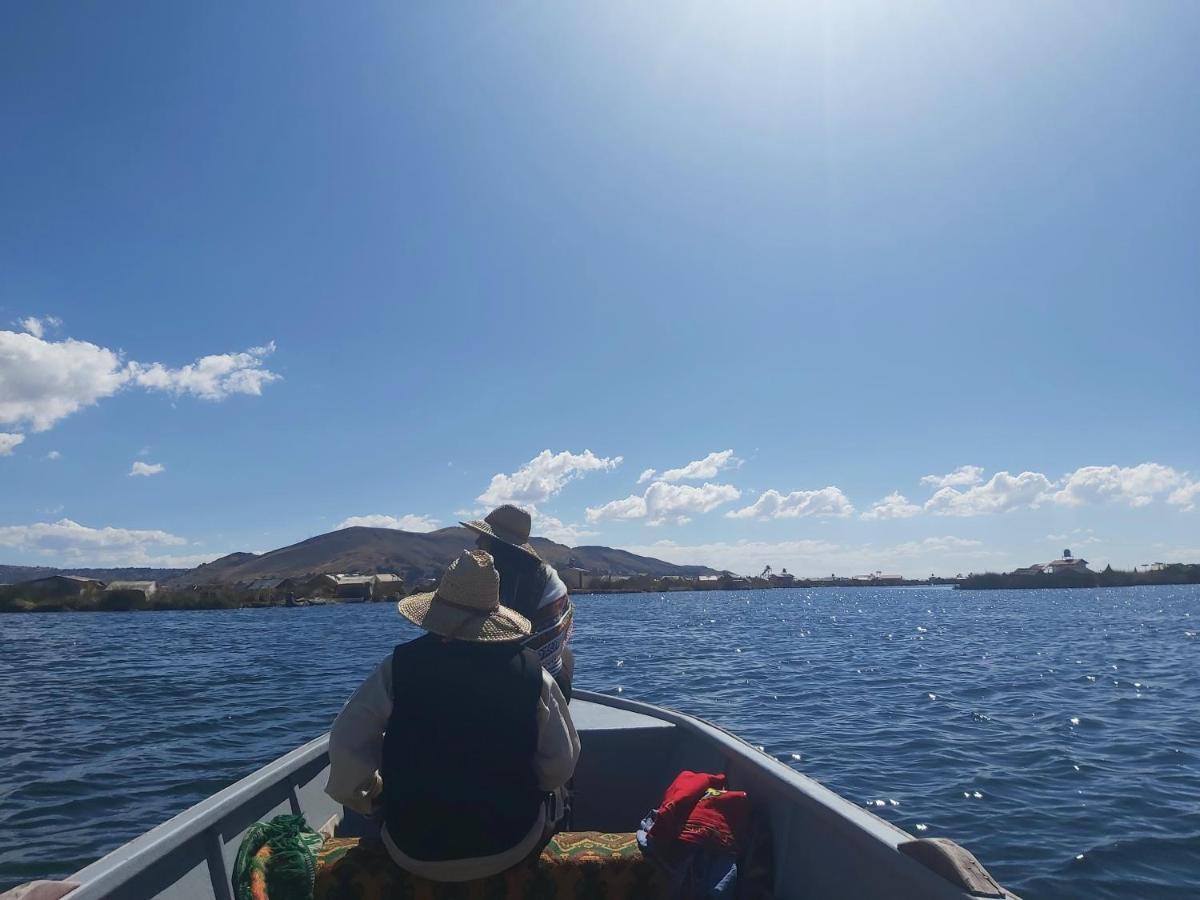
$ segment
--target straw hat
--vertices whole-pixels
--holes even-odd
[[[464,550],[449,566],[437,590],[430,593],[414,594],[398,602],[399,613],[424,630],[453,639],[475,642],[500,642],[518,640],[531,634],[531,624],[525,617],[499,603],[499,577],[490,554],[481,550]]]
[[[531,527],[531,516],[527,511],[512,505],[506,504],[496,508],[481,521],[460,522],[463,526],[521,550],[532,556],[540,561],[540,557],[529,542]]]

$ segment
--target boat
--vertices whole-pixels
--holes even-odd
[[[657,806],[668,783],[682,770],[725,772],[732,787],[744,790],[770,823],[776,898],[888,898],[894,900],[963,900],[983,897],[1016,898],[997,884],[969,852],[947,840],[916,838],[717,726],[693,716],[640,702],[576,690],[570,706],[583,746],[574,781],[574,829],[613,832],[632,832],[647,811]],[[328,735],[309,742],[69,876],[71,900],[149,900],[232,900],[230,873],[240,844],[250,824],[282,814],[303,814],[311,827],[328,832],[352,824],[354,817],[324,793],[328,764]]]

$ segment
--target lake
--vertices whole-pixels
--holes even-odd
[[[577,686],[674,707],[710,719],[917,836],[949,836],[972,850],[1001,882],[1027,899],[1042,897],[1196,897],[1200,884],[1200,586],[1088,590],[965,592],[941,589],[870,588],[580,596],[576,624]],[[395,644],[417,634],[388,604],[295,609],[0,616],[0,890],[35,877],[61,877],[324,731],[352,689]]]

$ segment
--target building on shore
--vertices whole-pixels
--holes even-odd
[[[752,588],[752,582],[750,578],[727,572],[718,577],[718,585],[725,590],[748,590]]]
[[[570,565],[557,570],[560,577],[563,581],[568,590],[579,591],[583,590],[591,577],[591,573],[587,570],[574,565]]]
[[[1070,549],[1064,549],[1062,558],[1050,561],[1043,568],[1048,574],[1057,575],[1068,573],[1084,573],[1089,572],[1087,561],[1081,558],[1073,557]]]
[[[144,603],[157,592],[157,583],[153,581],[118,580],[108,583],[104,592],[107,596],[121,595],[136,602]]]
[[[1035,564],[1015,570],[1010,574],[1024,576],[1030,576],[1045,574],[1045,566],[1042,564]]]
[[[334,583],[334,595],[337,599],[345,601],[368,601],[373,599],[374,589],[374,576],[352,575],[333,575]]]
[[[373,576],[373,599],[377,600],[390,599],[399,599],[404,596],[405,588],[402,576],[392,573],[380,573]]]
[[[1090,572],[1087,561],[1081,558],[1074,557],[1069,549],[1065,549],[1061,558],[1043,564],[1039,563],[1016,569],[1010,574],[1016,576],[1023,576],[1058,575],[1074,573],[1086,573]]]
[[[785,567],[780,573],[768,573],[767,578],[768,586],[772,588],[789,588],[795,586],[795,576],[790,574]]]
[[[53,575],[21,583],[16,586],[32,595],[57,598],[79,597],[97,594],[104,590],[104,582],[97,579],[71,575]]]

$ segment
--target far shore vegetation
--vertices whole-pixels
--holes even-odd
[[[235,587],[194,590],[159,590],[148,597],[141,591],[110,591],[82,594],[74,596],[39,596],[22,589],[22,585],[0,586],[0,612],[91,612],[149,610],[194,610],[281,606],[286,604],[281,600],[257,597]]]
[[[947,578],[912,579],[883,577],[829,578],[804,579],[788,575],[750,578],[726,574],[716,577],[646,576],[615,576],[595,579],[586,585],[569,585],[573,594],[668,593],[691,591],[737,591],[788,588],[853,587],[914,587],[945,586],[968,590],[1088,588],[1194,584],[1200,583],[1200,564],[1175,564],[1151,571],[1087,570],[1052,573],[986,573]],[[333,596],[299,598],[279,591],[255,590],[239,585],[161,587],[150,593],[140,590],[97,590],[65,595],[53,595],[31,589],[29,584],[0,585],[0,613],[168,611],[282,607],[396,600],[395,596],[346,599]],[[430,584],[420,584],[417,589],[430,589]]]
[[[1200,564],[1172,564],[1159,569],[1144,571],[1115,570],[1110,566],[1098,572],[1088,570],[1054,573],[994,573],[972,574],[963,579],[957,587],[965,590],[1024,589],[1091,588],[1195,584],[1200,583]]]

